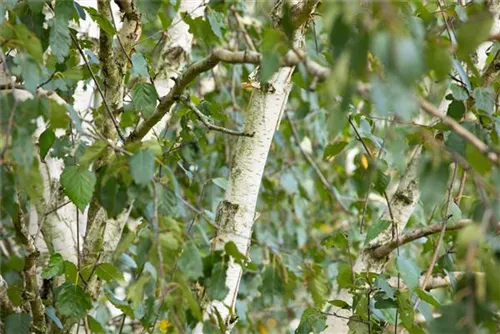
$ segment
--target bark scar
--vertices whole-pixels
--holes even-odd
[[[235,217],[237,212],[239,208],[239,204],[235,204],[230,202],[224,199],[219,205],[217,211],[215,220],[218,225],[219,229],[223,231],[227,231],[228,229],[235,230],[234,221],[235,223]]]

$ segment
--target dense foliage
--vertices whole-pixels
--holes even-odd
[[[330,318],[340,317],[331,306],[352,310],[351,328],[357,333],[374,333],[403,328],[411,333],[495,333],[499,330],[500,282],[500,112],[498,108],[500,45],[498,35],[491,35],[495,6],[485,1],[336,2],[324,0],[307,19],[304,53],[297,49],[298,62],[292,77],[292,87],[281,123],[275,134],[262,180],[249,253],[243,255],[231,241],[218,251],[211,247],[219,229],[215,222],[218,203],[224,198],[235,145],[240,136],[207,129],[206,122],[238,131],[242,130],[253,89],[273,89],[264,85],[278,69],[289,51],[294,28],[291,7],[284,5],[279,20],[272,17],[274,3],[233,0],[210,0],[202,5],[203,16],[181,15],[193,36],[192,51],[175,65],[178,87],[197,61],[203,62],[216,47],[261,53],[260,68],[256,81],[251,80],[258,61],[224,62],[198,72],[169,100],[155,88],[160,80],[168,80],[171,54],[163,52],[182,0],[158,1],[116,1],[112,6],[88,1],[8,1],[0,3],[0,65],[4,67],[0,98],[0,180],[1,184],[0,291],[1,323],[7,333],[56,333],[80,326],[80,333],[191,332],[199,321],[205,321],[204,333],[220,333],[221,325],[203,318],[205,302],[226,297],[226,269],[230,260],[244,266],[235,310],[238,320],[233,333],[320,333]],[[413,156],[424,145],[418,158],[418,201],[404,230],[395,229],[397,222],[381,218]],[[365,245],[393,227],[392,241],[432,225],[432,232],[390,250],[380,271],[356,273],[353,266]],[[141,141],[141,127],[162,108],[171,115],[164,128]],[[55,241],[58,228],[49,221],[68,225],[73,234],[67,248],[78,248],[75,259],[65,255]],[[118,223],[125,214],[126,223],[117,232],[119,243],[109,250],[104,237],[108,222]],[[81,28],[84,22],[99,26],[101,37],[97,39]],[[339,289],[347,289],[354,298],[352,304],[336,296]],[[310,69],[311,62],[330,72],[323,78]],[[120,34],[120,26],[137,21],[130,34]],[[57,216],[57,211],[72,206],[74,216]],[[50,168],[63,168],[60,177],[50,179]],[[77,101],[87,90],[93,94],[89,101]],[[432,276],[421,286],[430,265]],[[442,286],[426,286],[440,278]]]

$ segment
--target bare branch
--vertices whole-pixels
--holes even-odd
[[[211,123],[206,115],[205,115],[192,103],[188,97],[182,97],[181,99],[182,103],[186,105],[189,109],[195,113],[200,121],[210,130],[212,130],[224,133],[231,135],[238,136],[253,137],[255,133],[249,133],[241,132],[229,129],[215,125]]]
[[[429,114],[440,119],[445,124],[449,126],[453,131],[475,147],[482,153],[486,155],[489,160],[496,164],[500,164],[499,154],[495,152],[486,144],[465,128],[455,120],[447,116],[442,114],[435,106],[425,99],[421,99],[420,104],[421,108]]]
[[[467,272],[458,271],[456,272],[450,272],[448,276],[432,276],[429,278],[425,289],[430,290],[447,287],[451,284],[451,280],[450,276],[451,276],[458,280],[462,278]],[[397,277],[392,277],[388,280],[388,284],[393,287],[397,287]],[[421,276],[419,280],[421,286],[423,286],[424,276]],[[480,277],[485,275],[481,272],[480,272],[477,272],[473,274]],[[400,289],[407,289],[407,287],[404,283],[400,285]]]
[[[389,255],[394,249],[418,239],[440,232],[442,228],[442,223],[438,223],[419,228],[414,230],[406,233],[401,234],[397,240],[391,240],[373,250],[374,257],[380,259],[385,257]],[[450,231],[457,230],[461,229],[473,223],[471,219],[466,219],[458,221],[452,225],[446,225],[446,231]]]

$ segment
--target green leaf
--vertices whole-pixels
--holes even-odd
[[[96,181],[95,173],[87,170],[82,170],[76,166],[70,166],[65,168],[61,176],[61,184],[64,188],[64,192],[73,203],[82,211],[83,211],[89,203],[93,193]]]
[[[137,110],[141,111],[142,115],[146,119],[152,115],[155,110],[158,96],[155,88],[152,84],[148,83],[136,83],[132,91],[132,96],[133,102]]]
[[[115,280],[118,281],[123,281],[124,279],[123,273],[115,266],[113,264],[109,263],[100,263],[100,264],[96,266],[95,274],[101,279],[107,282]]]
[[[348,142],[346,141],[343,141],[332,144],[328,144],[325,148],[323,154],[323,158],[324,160],[328,160],[336,156],[337,155],[347,146]]]
[[[285,55],[286,51],[286,47],[283,43],[283,37],[282,33],[277,30],[269,29],[264,34],[262,43],[261,48],[262,56],[260,72],[260,82],[265,83],[269,80],[274,73],[280,68],[281,62],[281,58]]]
[[[138,52],[136,52],[132,54],[131,58],[132,62],[132,66],[131,71],[132,77],[147,77],[149,76],[147,64],[146,60],[142,54]]]
[[[142,13],[148,20],[156,19],[156,16],[162,5],[162,1],[141,0],[137,0],[137,5],[139,9],[140,13]]]
[[[67,260],[65,260],[64,263],[64,272],[66,281],[73,282],[77,282],[78,276],[78,269],[74,263]]]
[[[389,298],[394,299],[394,295],[396,291],[396,289],[389,285],[388,281],[388,277],[385,276],[381,274],[376,278],[374,283],[375,287],[384,292]]]
[[[102,154],[107,146],[107,143],[103,140],[99,140],[95,142],[90,146],[85,149],[85,151],[80,157],[78,161],[80,166],[80,168],[85,170],[89,168],[92,163]]]
[[[205,20],[201,16],[194,19],[191,17],[189,13],[180,13],[186,23],[189,25],[189,32],[193,34],[201,43],[208,45],[212,45],[218,43],[218,37],[214,32],[209,22]]]
[[[69,122],[70,118],[69,118],[67,110],[65,106],[60,104],[53,100],[49,100],[50,118],[50,128],[52,129],[56,129],[58,128],[63,129],[67,129],[69,125]]]
[[[450,87],[451,92],[454,99],[459,101],[463,101],[467,100],[469,96],[468,92],[466,88],[460,85],[455,84],[451,84]]]
[[[493,22],[493,18],[491,14],[487,11],[483,11],[470,17],[468,21],[460,25],[460,26],[457,32],[458,52],[461,57],[466,57],[470,53],[476,50],[480,43],[487,41],[489,36],[491,26]]]
[[[377,169],[377,177],[374,182],[374,188],[379,194],[383,195],[387,188],[389,184],[391,179],[390,175],[384,173],[379,169]]]
[[[47,308],[46,306],[45,312],[48,318],[54,322],[58,328],[62,330],[63,328],[63,326],[60,319],[57,316],[55,308],[52,306],[48,306]]]
[[[375,224],[370,226],[367,231],[366,240],[365,238],[365,243],[367,243],[374,239],[381,233],[387,229],[391,224],[391,222],[386,220],[380,220],[375,223]]]
[[[480,173],[484,175],[490,171],[492,167],[492,165],[489,159],[476,148],[470,144],[466,143],[466,153],[465,155],[467,160],[474,169]]]
[[[106,332],[106,331],[101,323],[91,316],[89,315],[88,314],[87,319],[90,331],[93,333],[105,334]]]
[[[398,256],[396,259],[396,267],[402,278],[404,282],[405,282],[409,289],[413,290],[419,287],[419,283],[420,273],[419,269],[413,261],[402,256]]]
[[[109,177],[104,185],[102,184],[103,180],[100,181],[97,188],[96,195],[97,199],[102,206],[106,211],[109,217],[116,218],[124,209],[127,203],[128,196],[127,195],[127,187],[116,178],[114,177]]]
[[[304,271],[304,276],[308,290],[311,295],[314,302],[315,306],[320,308],[324,306],[325,300],[329,294],[328,283],[326,275],[321,266],[315,265],[310,267],[306,267]]]
[[[215,178],[211,180],[213,181],[212,182],[219,187],[224,190],[226,190],[228,185],[228,182],[226,178]]]
[[[92,20],[96,22],[101,29],[105,31],[108,35],[112,36],[117,33],[116,32],[111,22],[105,17],[98,12],[95,8],[87,7],[82,7],[85,9],[92,19]]]
[[[495,106],[495,99],[493,89],[490,87],[485,88],[481,87],[476,87],[473,92],[473,96],[475,101],[475,106],[491,115],[493,114]]]
[[[5,320],[5,330],[6,334],[28,334],[30,326],[31,326],[32,318],[29,314],[25,313],[17,313],[13,314],[9,314]]]
[[[155,170],[155,158],[152,152],[148,150],[141,150],[135,154],[129,161],[130,167],[130,172],[135,182],[140,185],[147,185],[153,178]]]
[[[213,300],[223,300],[226,296],[228,294],[229,290],[226,285],[226,269],[223,264],[219,262],[214,265],[211,275],[208,281],[207,293],[209,298]]]
[[[56,295],[56,306],[58,310],[61,315],[79,319],[84,316],[86,312],[92,308],[92,301],[90,297],[80,286],[69,283],[65,283],[57,288]]]
[[[107,288],[105,288],[104,291],[105,295],[110,302],[117,308],[121,310],[123,312],[128,316],[133,318],[134,314],[131,305],[127,302],[119,299]]]
[[[12,152],[14,159],[17,163],[19,167],[26,171],[27,171],[32,167],[34,159],[33,151],[34,151],[33,143],[30,135],[25,128],[19,128],[16,132],[13,139],[12,146]]]
[[[42,273],[42,277],[45,279],[49,279],[55,277],[53,276],[61,275],[64,271],[64,260],[61,254],[57,253],[51,255],[48,265],[43,269]]]
[[[426,291],[421,289],[416,289],[415,292],[420,299],[426,302],[435,307],[440,308],[441,306],[441,304],[433,295]]]
[[[348,263],[340,263],[338,267],[337,283],[338,283],[339,288],[345,288],[350,286],[353,284],[352,279],[352,270]]]
[[[429,323],[429,334],[441,334],[445,333],[462,334],[470,334],[470,329],[467,325],[463,323],[463,319],[468,315],[464,303],[458,303],[444,306],[440,309],[441,316],[436,318]]]
[[[262,275],[262,284],[260,289],[261,294],[270,300],[275,301],[280,299],[285,291],[284,289],[285,285],[281,276],[276,268],[271,265],[267,266]]]
[[[339,308],[344,309],[349,309],[351,308],[349,304],[346,302],[342,300],[338,300],[332,300],[328,301],[328,303]]]
[[[69,53],[70,46],[71,42],[70,32],[68,24],[68,21],[63,18],[59,18],[56,12],[56,15],[52,21],[52,24],[50,32],[50,42],[51,50],[54,55],[60,64],[61,64]],[[55,3],[62,2],[59,1]]]
[[[331,44],[333,51],[333,59],[336,60],[346,47],[349,41],[352,36],[352,25],[345,21],[346,17],[342,14],[339,14],[336,18],[330,31],[329,40]]]
[[[187,275],[191,279],[196,280],[203,276],[203,264],[200,252],[194,243],[191,241],[188,242],[179,259],[178,264],[179,269]]]
[[[461,101],[453,100],[451,104],[448,107],[447,115],[454,119],[458,121],[460,121],[465,113],[465,106],[463,102]]]
[[[446,192],[449,175],[449,168],[447,163],[443,162],[435,166],[433,162],[430,160],[426,162],[420,172],[420,181],[421,199],[425,207],[431,207],[443,199]]]
[[[419,327],[415,322],[415,316],[412,302],[410,298],[410,293],[407,291],[403,292],[397,292],[397,301],[399,313],[404,327],[407,329],[410,334],[423,334],[425,333],[422,328]]]
[[[325,329],[327,327],[326,322],[327,318],[325,314],[324,314],[315,308],[308,307],[303,313],[301,317],[299,325],[295,331],[295,334],[308,334],[312,332],[315,333],[322,333]]]
[[[49,128],[48,128],[40,135],[39,140],[40,154],[40,158],[43,160],[52,146],[54,142],[56,137],[54,132]]]
[[[239,264],[243,267],[245,267],[246,263],[248,262],[248,258],[243,254],[239,251],[236,245],[233,241],[230,241],[226,243],[224,247],[225,253],[233,258],[235,262]]]
[[[225,26],[225,22],[224,21],[226,16],[222,13],[216,11],[210,10],[206,12],[206,17],[214,34],[219,38],[223,38],[223,35],[222,30]]]

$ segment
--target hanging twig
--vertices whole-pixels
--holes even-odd
[[[208,129],[236,136],[253,137],[255,133],[249,133],[241,132],[229,129],[215,125],[209,122],[208,117],[201,112],[190,100],[188,97],[182,97],[181,102],[185,104],[188,108],[196,114],[198,118]]]
[[[447,226],[447,222],[450,217],[448,214],[450,205],[452,198],[453,186],[457,175],[458,163],[455,163],[450,183],[448,190],[448,194],[445,206],[445,210],[444,217],[442,222],[442,226],[434,252],[430,263],[422,284],[422,289],[425,290],[429,279],[436,263],[439,252],[444,236]],[[418,307],[420,300],[418,297],[416,303],[415,301],[414,310]]]
[[[81,47],[78,42],[72,34],[70,34],[72,40],[79,52],[84,61],[89,72],[103,101],[105,108],[108,112],[108,116],[110,117],[120,139],[125,143],[125,139],[122,133],[118,123],[115,117],[111,108],[108,103],[96,77]]]

